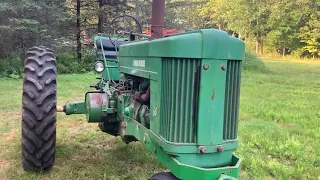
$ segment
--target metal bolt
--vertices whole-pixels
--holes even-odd
[[[224,150],[225,149],[221,146],[218,146],[217,149],[218,152],[223,152]]]
[[[208,70],[209,69],[209,65],[208,64],[204,64],[203,67],[204,70]]]
[[[200,149],[200,153],[204,154],[205,153],[207,152],[205,148],[201,147]]]
[[[226,69],[225,65],[222,65],[221,68],[224,72]]]

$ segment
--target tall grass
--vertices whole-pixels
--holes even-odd
[[[58,73],[61,74],[72,74],[76,73],[79,74],[89,72],[93,70],[93,64],[95,60],[95,58],[93,54],[89,54],[89,53],[84,55],[81,60],[78,60],[78,59],[75,53],[58,53],[60,52],[56,53],[56,54]],[[13,53],[3,59],[0,59],[0,77],[3,77],[18,78],[23,76],[23,55]]]
[[[95,60],[95,58],[92,54],[88,54],[84,56],[81,60],[77,59],[77,58],[76,54],[70,53],[59,53],[56,55],[58,72],[60,74],[72,74],[76,73],[79,74],[88,72],[93,70],[93,64]]]
[[[92,53],[85,54],[81,60],[78,60],[75,53],[56,53],[58,72],[60,74],[75,74],[75,73],[79,74],[88,72],[92,71],[93,65],[95,58]],[[22,77],[23,69],[23,58],[16,54],[13,54],[4,59],[0,59],[0,77],[6,77],[17,78]],[[254,54],[247,51],[243,65],[243,69],[253,71],[260,72],[264,73],[268,71],[268,70],[263,61]]]
[[[245,57],[245,59],[243,63],[243,69],[246,70],[258,72],[264,73],[268,72],[268,69],[262,59],[261,59],[254,54],[250,52],[246,52]]]

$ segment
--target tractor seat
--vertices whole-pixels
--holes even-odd
[[[116,51],[108,51],[104,50],[104,52],[105,58],[110,59],[117,59],[118,52]],[[103,57],[103,55],[102,51],[98,51],[97,54],[98,55],[101,57]]]
[[[115,51],[115,45],[117,46],[117,50],[119,50],[119,46],[127,42],[128,41],[120,40],[111,42],[110,39],[101,39],[104,52],[105,51]],[[101,49],[101,44],[99,38],[97,41],[96,39],[96,44],[98,49]]]
[[[116,59],[117,57],[118,52],[114,51],[104,51],[105,58],[110,59]]]

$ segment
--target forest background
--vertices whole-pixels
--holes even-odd
[[[110,23],[115,16],[127,14],[136,17],[141,23],[144,31],[150,29],[151,23],[151,0],[33,0],[1,0],[0,5],[0,77],[20,77],[22,73],[23,56],[27,49],[35,45],[44,45],[52,47],[56,53],[58,61],[58,68],[60,73],[79,73],[91,71],[90,63],[94,61],[92,48],[87,46],[83,33],[91,38],[104,31],[104,25]],[[203,0],[166,0],[165,29],[190,29],[215,28],[226,31],[231,35],[246,41],[247,50],[255,53],[260,56],[278,56],[308,59],[318,59],[320,55],[320,0]]]

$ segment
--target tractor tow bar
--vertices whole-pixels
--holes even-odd
[[[64,107],[66,106],[61,106],[63,107],[57,107],[57,110],[55,111],[60,112],[65,112],[64,108],[65,109]]]

